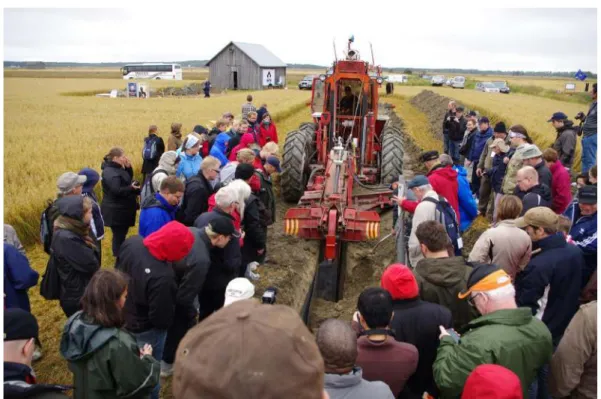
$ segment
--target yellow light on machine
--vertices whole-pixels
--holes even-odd
[[[298,235],[299,229],[299,220],[297,219],[285,219],[285,234],[288,235]]]
[[[375,239],[379,237],[379,229],[380,223],[378,222],[368,222],[366,225],[366,235],[369,240]]]

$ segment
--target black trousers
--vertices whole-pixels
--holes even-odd
[[[219,288],[203,288],[199,296],[199,323],[206,318],[216,311],[223,307],[225,299],[225,294],[226,286]]]
[[[113,234],[112,243],[112,249],[113,255],[116,259],[118,256],[120,247],[125,240],[130,226],[112,226],[111,229]]]
[[[165,363],[172,364],[174,362],[178,345],[189,329],[193,327],[196,324],[195,313],[193,309],[184,310],[176,308],[174,319],[172,325],[168,330],[162,359]]]

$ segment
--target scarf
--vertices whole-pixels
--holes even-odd
[[[97,248],[95,243],[93,239],[89,236],[90,226],[84,223],[80,220],[61,215],[55,220],[54,225],[54,230],[60,229],[64,229],[72,232],[77,235],[81,237],[87,245],[95,249]]]

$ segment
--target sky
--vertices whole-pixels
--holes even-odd
[[[129,9],[4,8],[4,60],[19,61],[126,62],[137,61],[176,61],[209,59],[231,41],[237,41],[262,44],[285,62],[328,65],[334,60],[333,42],[340,57],[350,35],[355,36],[355,45],[363,59],[371,61],[370,42],[373,47],[375,63],[387,67],[448,68],[503,70],[563,71],[588,70],[597,73],[597,10],[593,8],[565,9],[488,9],[472,7],[454,7],[426,6],[409,9],[398,0],[374,9],[365,2],[363,7],[342,7],[334,2],[310,0],[293,3],[265,0],[223,7],[224,2],[203,2],[202,9],[189,9],[188,5],[170,6],[172,2]],[[284,9],[286,4],[295,4],[291,9]],[[262,5],[253,10],[254,3]]]

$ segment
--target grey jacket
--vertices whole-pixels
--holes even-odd
[[[559,159],[564,166],[570,169],[572,168],[575,155],[577,138],[576,132],[573,127],[573,122],[567,121],[564,127],[557,131],[557,137],[552,147],[558,153]]]
[[[362,379],[362,369],[356,366],[351,373],[342,375],[325,373],[325,387],[330,399],[362,399],[366,398],[375,399],[394,399],[394,396],[386,383],[379,381],[370,382]]]

